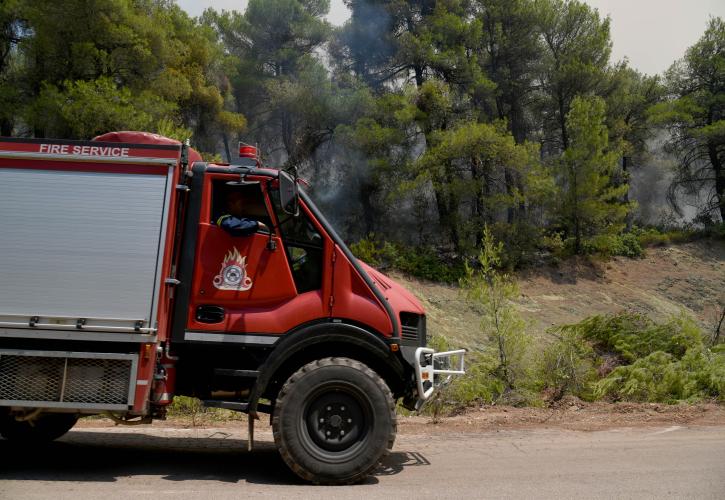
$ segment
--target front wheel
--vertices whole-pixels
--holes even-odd
[[[14,416],[9,413],[0,414],[0,435],[10,441],[22,443],[39,443],[52,441],[64,435],[74,426],[78,419],[77,414],[61,413],[47,413],[39,415],[37,418],[26,421],[17,421]]]
[[[305,365],[291,376],[282,387],[276,402],[272,423],[275,442],[285,463],[301,478],[319,484],[349,484],[361,481],[374,469],[393,446],[396,430],[396,418],[393,397],[386,383],[372,369],[357,361],[346,358],[325,358]]]

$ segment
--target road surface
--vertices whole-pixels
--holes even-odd
[[[94,500],[151,498],[158,499],[206,498],[223,499],[254,498],[366,499],[573,498],[725,498],[725,426],[695,427],[670,426],[620,429],[591,432],[551,429],[484,431],[475,432],[402,430],[392,453],[381,468],[363,484],[343,487],[323,487],[304,484],[289,472],[277,454],[268,431],[260,429],[256,451],[247,453],[245,431],[229,425],[221,428],[187,429],[151,426],[76,429],[49,446],[20,448],[0,439],[0,499],[31,499],[40,498]]]

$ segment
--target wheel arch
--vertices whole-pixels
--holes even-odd
[[[376,372],[387,384],[396,399],[404,393],[406,374],[406,368],[397,353],[392,352],[388,343],[379,335],[363,327],[346,323],[325,322],[303,327],[287,334],[275,347],[260,369],[260,373],[250,396],[249,414],[255,415],[258,401],[261,397],[268,397],[272,402],[284,383],[295,371],[311,361],[328,357],[346,357],[363,363]]]

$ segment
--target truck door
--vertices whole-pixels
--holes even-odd
[[[325,245],[321,235],[317,233],[318,248],[302,248],[300,243],[291,237],[292,245],[286,245],[282,234],[290,225],[290,220],[279,222],[273,214],[265,182],[233,183],[240,177],[226,174],[207,174],[204,185],[197,240],[195,262],[190,297],[185,340],[200,341],[272,344],[277,338],[268,334],[282,334],[300,324],[328,315],[323,295],[322,257]],[[219,218],[229,214],[230,208],[227,201],[230,197],[243,200],[243,211],[234,215],[263,223],[269,230],[261,230],[246,236],[232,236],[218,225]],[[319,275],[311,277],[314,261],[318,261]]]

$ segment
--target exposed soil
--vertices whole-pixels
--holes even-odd
[[[520,408],[491,406],[468,410],[461,415],[435,420],[429,417],[408,417],[402,419],[402,430],[410,432],[422,431],[435,432],[481,431],[539,428],[551,428],[582,431],[593,431],[620,428],[662,426],[700,426],[725,425],[725,406],[712,403],[692,405],[680,404],[676,405],[621,403],[586,403],[575,398],[566,398],[550,408]]]
[[[702,426],[725,425],[725,406],[712,403],[706,403],[693,405],[681,404],[676,405],[624,403],[587,403],[569,396],[550,408],[523,408],[500,406],[489,406],[468,409],[460,415],[435,419],[424,416],[399,416],[399,433],[406,434],[460,432],[479,432],[539,428],[549,428],[582,431],[591,431],[621,428],[663,426]],[[238,415],[200,414],[194,417],[176,417],[163,421],[154,421],[153,427],[174,428],[238,428],[246,431],[247,425],[246,416]],[[79,420],[76,428],[107,428],[116,426],[111,420],[96,418]],[[268,428],[268,419],[264,415],[255,427],[264,434]]]

